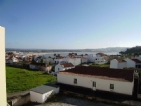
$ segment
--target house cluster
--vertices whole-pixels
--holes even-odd
[[[122,60],[120,59],[121,60],[117,59],[114,59],[110,61],[110,68],[120,69],[127,68],[137,68],[141,69],[141,55],[139,56],[138,56],[131,58],[126,58]]]
[[[88,93],[95,97],[94,92],[108,93],[106,92],[113,94],[124,95],[137,98],[138,92],[138,85],[139,79],[138,81],[139,76],[137,71],[132,70],[118,69],[103,68],[88,66],[90,67],[83,66],[79,66],[73,67],[71,63],[69,63],[68,66],[61,64],[64,68],[66,67],[70,67],[70,68],[64,71],[62,68],[57,74],[57,82],[54,86],[50,85],[42,85],[34,88],[30,90],[30,100],[33,102],[43,103],[49,99],[53,94],[58,94],[60,89],[65,90],[70,90],[72,93],[74,89],[74,92],[85,91],[86,94],[88,90]]]
[[[55,68],[53,73],[52,71],[52,74],[56,74],[60,71],[68,70],[69,69],[74,68],[79,65],[85,63],[83,64],[88,63],[92,63],[103,64],[108,62],[108,55],[107,55],[103,53],[97,53],[95,57],[93,54],[85,54],[77,55],[77,53],[69,53],[68,55],[64,57],[59,55],[60,56],[55,57],[54,60],[55,65],[56,63]]]
[[[67,87],[67,90],[73,91],[74,90],[78,90],[84,89],[89,90],[90,94],[95,94],[92,92],[105,92],[117,94],[122,95],[126,95],[137,98],[139,85],[139,75],[137,71],[132,69],[124,69],[123,70],[124,66],[129,66],[134,65],[135,68],[138,64],[138,69],[140,66],[140,56],[133,59],[128,58],[124,60],[119,60],[115,59],[111,60],[110,68],[104,68],[89,66],[82,66],[76,65],[81,63],[82,59],[83,58],[87,59],[87,62],[91,60],[91,61],[95,61],[94,59],[89,57],[95,57],[91,55],[86,54],[84,55],[78,55],[75,53],[71,53],[64,57],[62,56],[58,56],[54,58],[55,68],[53,74],[57,74],[57,83],[53,86],[48,85],[44,85],[31,89],[30,94],[30,98],[32,102],[36,102],[43,103],[54,94],[59,93],[60,88],[65,90],[65,87]],[[107,57],[107,55],[100,53],[96,54],[96,58],[106,61]],[[73,59],[79,59],[79,62],[74,62]]]

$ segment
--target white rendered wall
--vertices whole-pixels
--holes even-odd
[[[136,63],[135,65],[135,62],[128,58],[126,58],[125,61],[127,62],[127,66],[128,68],[133,67],[135,67]]]
[[[115,59],[114,59],[110,61],[110,68],[118,69],[118,61]]]
[[[56,88],[46,93],[42,94],[31,91],[30,92],[30,100],[33,102],[44,103],[47,99],[51,97],[52,95],[60,93],[59,92],[60,88],[58,88],[60,87]]]
[[[81,63],[81,58],[73,58],[67,57],[63,59],[63,61],[71,63],[75,66],[82,64]]]
[[[0,87],[1,85],[0,90],[1,97],[0,100],[0,106],[6,106],[7,103],[6,98],[7,100],[6,93],[6,78],[5,63],[5,28],[0,26],[0,38],[1,42],[0,53],[0,63],[1,67],[0,76]]]
[[[30,100],[33,102],[42,103],[42,98],[43,94],[38,93],[31,91],[30,92]]]
[[[88,60],[88,62],[94,62],[95,60],[95,56],[94,58],[92,54],[91,54],[87,56]]]
[[[127,63],[125,62],[119,62],[118,65],[118,69],[122,69],[126,67],[127,67]]]
[[[96,89],[104,91],[107,91],[119,93],[121,94],[132,95],[133,87],[133,82],[127,82],[119,81],[104,79],[100,79],[92,77],[87,77],[75,75],[59,73],[57,75],[57,80],[60,84],[61,83],[72,85],[84,87],[93,89],[92,84],[93,81],[97,82],[96,83]],[[114,84],[114,90],[112,91],[110,89],[110,84]],[[77,84],[74,84],[74,79],[76,78],[77,80]]]
[[[63,71],[65,69],[59,64],[58,63],[55,67],[55,72]],[[59,69],[59,70],[58,71],[58,69]]]
[[[82,60],[82,63],[87,63],[89,61],[87,60],[89,59],[85,58],[80,59]]]
[[[42,95],[42,103],[43,103],[54,94],[54,90],[53,90],[51,91],[50,91]]]

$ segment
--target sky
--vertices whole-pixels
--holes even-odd
[[[90,49],[112,47],[131,47],[141,45],[141,0],[0,0],[0,26],[5,27],[5,38],[6,48],[12,48],[33,49]]]

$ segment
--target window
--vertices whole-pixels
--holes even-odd
[[[77,79],[74,79],[74,84],[77,84]]]
[[[136,68],[138,68],[138,65],[136,65]]]
[[[60,70],[58,67],[58,72]]]
[[[114,89],[114,84],[110,84],[110,89]]]
[[[93,87],[96,87],[96,82],[93,82]]]

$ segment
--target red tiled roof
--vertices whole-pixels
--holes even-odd
[[[61,56],[57,56],[56,59],[62,59],[66,57]]]
[[[77,55],[77,53],[70,53],[67,55]]]
[[[124,60],[119,60],[117,59],[118,62],[127,62]]]
[[[98,54],[102,56],[108,56],[106,54],[102,53],[98,53],[95,55],[99,55]]]
[[[132,60],[136,63],[141,63],[141,61],[137,59],[130,59]]]
[[[60,71],[59,73],[69,74],[73,74],[87,76],[98,78],[110,79],[115,80],[128,81],[132,82],[133,80],[133,72],[135,71],[131,70],[117,69],[102,68],[89,66],[89,67],[82,66],[78,66],[75,68],[64,71]]]
[[[63,65],[65,67],[73,67],[75,66],[71,63],[63,63],[59,65]]]

